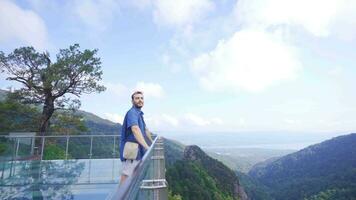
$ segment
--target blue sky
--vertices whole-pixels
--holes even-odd
[[[347,132],[354,131],[356,127],[356,97],[355,93],[356,55],[356,1],[330,0],[297,1],[287,0],[222,0],[218,1],[204,0],[141,0],[125,1],[103,0],[50,1],[32,0],[1,0],[0,5],[0,50],[8,53],[18,47],[31,45],[41,51],[48,50],[53,57],[60,48],[66,48],[73,43],[79,43],[82,48],[99,49],[99,55],[102,59],[103,83],[108,89],[102,93],[82,96],[82,109],[117,122],[121,122],[125,113],[131,107],[130,95],[135,89],[144,90],[146,100],[144,108],[146,122],[153,131],[256,131]],[[1,73],[0,88],[17,85],[5,80],[6,75]]]

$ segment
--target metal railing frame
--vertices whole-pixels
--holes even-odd
[[[92,160],[93,151],[92,153],[93,143],[93,138],[96,137],[112,137],[114,138],[113,142],[113,150],[112,155],[115,156],[116,154],[116,137],[120,138],[120,135],[63,135],[43,136],[18,136],[0,135],[0,139],[1,137],[3,138],[16,139],[14,142],[14,147],[15,151],[12,160],[16,160],[18,157],[18,152],[20,143],[19,139],[24,138],[32,138],[31,143],[37,138],[41,138],[40,160],[42,161],[43,159],[43,154],[45,146],[45,142],[46,138],[65,138],[66,140],[65,160],[69,159],[68,158],[68,154],[69,144],[70,138],[81,138],[79,137],[86,138],[90,138],[90,150],[88,155],[90,160],[91,158]],[[31,154],[33,153],[33,149],[31,147]],[[35,145],[31,144],[31,146]]]
[[[165,164],[163,142],[161,137],[156,137],[150,147],[145,154],[142,159],[136,167],[132,175],[126,179],[126,180],[119,188],[109,195],[107,199],[116,200],[130,200],[130,193],[133,189],[134,185],[138,186],[137,185],[139,178],[143,176],[144,168],[148,167],[148,162],[152,162],[153,166],[153,175],[152,179],[147,179],[140,182],[139,188],[139,192],[146,190],[151,190],[153,193],[153,200],[168,200],[168,186],[167,182],[165,178]],[[93,151],[93,137],[113,137],[113,156],[117,155],[116,154],[116,137],[120,138],[120,135],[63,135],[41,136],[18,136],[0,135],[0,137],[11,139],[17,139],[14,142],[14,150],[12,158],[13,161],[17,159],[20,142],[19,139],[24,138],[32,138],[31,142],[34,142],[36,138],[40,138],[42,142],[40,152],[41,152],[40,159],[42,162],[45,145],[46,138],[66,138],[66,150],[65,161],[68,157],[69,142],[71,138],[90,138],[90,147],[89,160],[92,159]],[[31,148],[31,153],[33,151]]]

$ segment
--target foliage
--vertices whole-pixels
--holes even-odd
[[[99,134],[98,130],[112,134],[118,134],[121,127],[121,124],[109,123],[102,119],[99,121],[97,116],[91,116],[88,121],[87,119],[88,112],[78,112],[74,113],[70,111],[57,111],[51,119],[50,134],[53,135],[63,135],[67,134],[71,135],[84,134],[88,134],[92,133]],[[12,132],[34,132],[37,130],[39,122],[38,121],[40,114],[38,108],[32,105],[23,104],[17,101],[8,99],[4,101],[0,101],[0,130],[5,133]],[[107,158],[118,157],[119,143],[116,137],[116,153],[113,157],[113,137],[104,138],[98,137],[93,139],[93,153],[92,158]],[[89,158],[90,148],[90,138],[71,138],[69,141],[69,154],[74,158]],[[64,156],[66,144],[66,140],[64,139],[47,138],[45,148],[46,159],[56,159],[63,158]],[[8,146],[10,142],[1,138],[0,145],[0,155],[11,154],[11,148]],[[22,145],[19,151],[19,155],[28,156],[30,147]],[[38,139],[37,144],[41,144]]]
[[[66,49],[61,49],[56,56],[56,61],[52,62],[48,52],[42,53],[37,52],[33,47],[23,47],[16,49],[11,53],[7,55],[0,51],[0,71],[4,72],[8,74],[7,80],[15,81],[21,83],[23,87],[10,94],[14,97],[19,99],[24,103],[43,105],[39,130],[43,135],[49,126],[49,120],[56,109],[64,109],[62,108],[77,109],[81,106],[79,98],[83,93],[86,94],[94,92],[100,92],[105,90],[104,86],[98,84],[102,75],[100,58],[96,57],[97,50],[87,50],[81,51],[79,45],[75,44]]]
[[[121,125],[117,123],[118,124],[111,123],[113,124],[105,124],[101,122],[94,121],[90,119],[86,119],[84,122],[86,127],[88,127],[88,133],[95,134],[104,134],[115,135],[119,135],[121,131]]]
[[[65,150],[61,148],[55,144],[47,144],[44,152],[43,159],[46,160],[50,160],[59,159],[64,160],[66,158],[65,154],[66,154]],[[72,158],[70,157],[72,156],[68,155],[68,159]]]
[[[5,101],[0,101],[0,129],[2,133],[11,132],[37,132],[40,121],[40,113],[37,107],[30,105],[24,104],[10,97],[6,97]],[[83,117],[70,111],[64,112],[55,112],[50,124],[51,124],[49,132],[59,134],[66,134],[70,133],[72,135],[78,134],[81,132],[85,132],[88,130],[83,120]]]
[[[172,195],[180,195],[183,200],[208,199],[238,199],[235,192],[237,188],[238,180],[234,172],[215,159],[213,159],[204,153],[200,148],[193,146],[186,147],[178,142],[166,139],[164,143],[165,147],[166,175]]]
[[[65,134],[76,135],[82,132],[86,132],[89,129],[85,126],[85,122],[83,120],[83,116],[70,112],[66,111],[68,112],[56,112],[53,117],[51,121],[50,132],[55,134],[56,135],[61,135]]]
[[[207,171],[207,172],[216,182],[218,189],[231,196],[237,196],[237,192],[236,190],[239,185],[239,181],[234,171],[233,171],[222,163],[216,159],[214,159],[209,156],[196,145],[192,145],[185,148],[184,155],[184,160],[193,161]]]
[[[332,191],[339,188],[356,188],[356,157],[354,156],[356,153],[356,134],[348,134],[350,135],[340,136],[315,145],[311,146],[300,151],[283,157],[265,165],[261,165],[251,170],[249,174],[272,190],[273,197],[278,200],[286,199],[297,200],[311,197],[318,194],[323,191]],[[340,198],[343,193],[337,192]]]
[[[6,98],[5,101],[0,101],[0,131],[4,133],[5,132],[24,131],[22,132],[31,131],[29,132],[37,131],[39,122],[40,114],[37,108],[33,106],[23,104],[15,100],[10,98]]]
[[[329,189],[325,191],[323,191],[309,198],[305,198],[304,200],[336,200],[334,199],[341,200],[356,200],[356,188],[340,189],[333,188],[335,189]]]
[[[183,159],[184,145],[181,144],[176,141],[169,139],[165,139],[164,146],[165,151],[164,152],[166,168],[173,165],[177,160],[181,160]]]
[[[173,192],[169,190],[168,196],[168,200],[182,200],[182,197],[179,195],[175,195],[171,193]]]
[[[218,189],[216,181],[202,168],[198,165],[192,162],[182,161],[177,161],[172,167],[168,168],[166,173],[167,179],[173,194],[177,195],[181,195],[182,199],[187,200],[232,200],[233,198],[227,194]]]
[[[4,151],[5,153],[8,148],[8,145],[5,143],[0,143],[0,155],[2,155],[4,154]]]
[[[270,193],[270,189],[265,186],[259,182],[259,181],[248,175],[241,172],[236,172],[236,173],[239,178],[240,183],[244,188],[248,196],[251,200],[272,200],[273,198]]]

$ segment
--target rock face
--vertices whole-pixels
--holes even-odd
[[[241,185],[240,186],[239,180],[235,173],[229,168],[219,161],[208,156],[205,152],[195,145],[185,147],[184,153],[183,160],[192,162],[197,164],[207,171],[207,172],[216,182],[219,189],[229,194],[234,197],[234,199],[248,200],[249,199],[246,193]]]
[[[212,159],[203,151],[196,145],[189,145],[191,146],[187,146],[184,150],[184,159],[192,161],[203,162],[201,161]]]

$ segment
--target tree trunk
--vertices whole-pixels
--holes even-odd
[[[45,134],[45,133],[49,127],[49,120],[54,112],[54,101],[53,97],[47,97],[44,104],[42,113],[40,126],[39,131],[41,136],[44,136]]]
[[[49,120],[54,112],[54,99],[49,93],[46,97],[41,117],[41,121],[39,129],[39,134],[44,137],[46,132],[49,127]],[[31,162],[31,169],[33,170],[32,177],[35,183],[31,184],[32,198],[34,200],[43,200],[43,195],[41,190],[40,189],[39,181],[41,177],[41,166],[40,162],[42,162],[42,160],[36,161],[38,160],[35,160]],[[42,153],[41,148],[42,147],[38,146],[38,150]],[[45,140],[40,140],[43,141]],[[45,144],[40,144],[43,145]],[[41,157],[43,156],[42,154]]]

